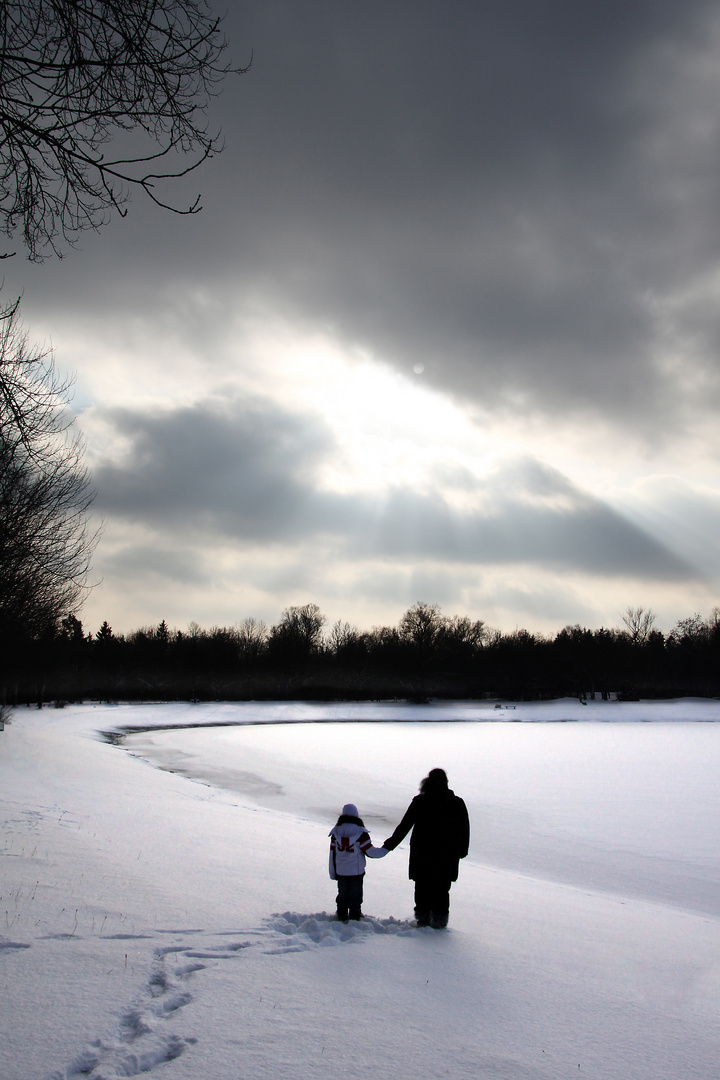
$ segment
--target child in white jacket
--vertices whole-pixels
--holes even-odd
[[[331,879],[338,881],[337,908],[338,918],[344,922],[349,919],[358,920],[362,918],[363,883],[366,857],[373,858],[382,858],[389,852],[383,847],[374,847],[355,805],[348,803],[343,806],[341,814],[335,826],[330,833],[329,872]]]

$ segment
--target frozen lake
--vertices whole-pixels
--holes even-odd
[[[376,706],[380,719],[372,722],[373,705],[363,705],[364,723],[310,722],[303,713],[280,724],[264,722],[278,706],[253,706],[252,725],[156,731],[128,736],[126,746],[133,753],[162,768],[239,795],[262,806],[331,825],[344,801],[355,801],[378,844],[394,828],[422,777],[435,765],[446,768],[453,788],[467,801],[472,825],[470,859],[558,881],[648,897],[720,915],[720,724],[681,720],[666,723],[589,721],[578,723],[430,721],[388,721],[388,706]],[[524,716],[522,706],[502,713],[505,719]],[[618,717],[607,704],[597,717]]]

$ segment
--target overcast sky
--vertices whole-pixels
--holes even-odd
[[[163,212],[137,194],[128,211],[62,259],[34,267],[19,256],[5,264],[5,296],[23,291],[22,313],[34,340],[52,342],[60,368],[76,372],[75,400],[106,528],[95,557],[96,586],[81,616],[90,630],[106,618],[118,632],[151,623],[228,625],[251,615],[273,623],[288,605],[316,601],[327,616],[367,627],[395,622],[415,599],[501,627],[551,631],[570,623],[617,626],[627,605],[652,607],[666,631],[677,619],[720,603],[720,378],[720,8],[706,0],[519,0],[455,2],[253,0],[232,5],[225,23],[235,63],[253,62],[248,74],[229,79],[210,116],[224,131],[226,150],[172,193],[179,202],[201,190],[204,210],[192,219]]]

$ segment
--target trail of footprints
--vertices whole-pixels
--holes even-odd
[[[117,1030],[110,1039],[97,1039],[64,1068],[51,1073],[46,1080],[118,1080],[150,1073],[158,1066],[176,1059],[198,1041],[194,1038],[164,1031],[162,1026],[194,1001],[190,989],[194,975],[219,961],[234,960],[247,948],[257,947],[268,956],[360,941],[376,934],[412,935],[428,932],[415,929],[413,924],[392,919],[381,920],[368,918],[359,923],[343,924],[324,912],[311,915],[286,912],[271,916],[259,929],[212,935],[213,942],[205,947],[198,945],[198,938],[191,944],[162,945],[155,948],[149,978],[136,1002],[121,1014]],[[158,931],[179,936],[191,933],[201,935],[202,931]],[[244,940],[218,941],[223,938],[240,938]]]
[[[79,1080],[84,1077],[93,1080],[115,1080],[149,1073],[159,1065],[176,1059],[195,1043],[196,1039],[162,1031],[164,1023],[193,1001],[193,996],[187,984],[194,974],[205,969],[208,961],[232,958],[251,943],[242,940],[219,948],[209,948],[203,951],[177,944],[155,948],[150,974],[147,983],[137,1001],[120,1015],[117,1031],[111,1039],[97,1039],[67,1067],[50,1074],[49,1080]]]

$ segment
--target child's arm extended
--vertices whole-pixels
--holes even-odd
[[[369,835],[366,831],[360,838],[360,849],[365,856],[369,858],[381,858],[388,854],[388,850],[384,847],[374,847]]]

